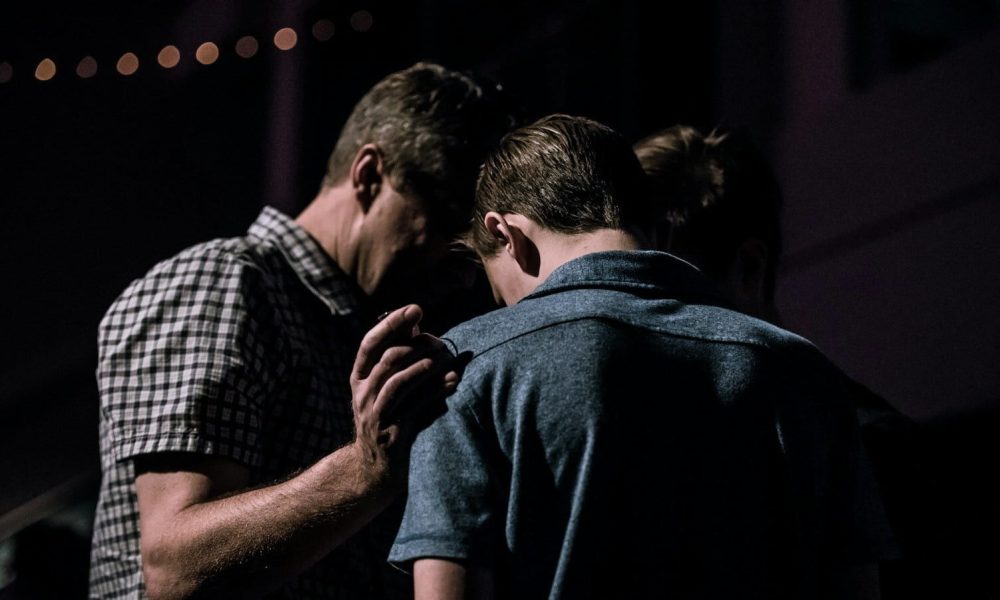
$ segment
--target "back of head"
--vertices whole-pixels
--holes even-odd
[[[634,149],[645,172],[654,198],[666,212],[658,232],[659,249],[679,255],[699,266],[710,276],[721,276],[733,262],[741,245],[748,240],[760,240],[768,250],[767,294],[773,297],[775,272],[781,251],[780,225],[781,195],[773,170],[749,139],[734,132],[722,133],[714,131],[707,136],[689,126],[678,125],[658,132],[638,142]]]
[[[324,185],[332,186],[346,178],[356,154],[364,144],[374,143],[381,152],[386,175],[395,187],[423,198],[438,220],[454,231],[460,231],[467,223],[479,166],[503,135],[519,124],[514,104],[498,85],[480,80],[469,74],[453,71],[433,63],[418,63],[408,68],[391,74],[380,81],[357,103],[343,127],[328,164]]]
[[[464,241],[481,256],[493,255],[499,246],[482,225],[488,211],[519,214],[552,231],[567,234],[579,234],[606,228],[623,230],[643,227],[650,222],[651,206],[645,186],[645,177],[628,143],[611,128],[586,118],[557,114],[540,119],[532,124],[509,133],[483,165],[477,184],[472,226]]]

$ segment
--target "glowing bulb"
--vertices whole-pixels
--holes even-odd
[[[235,49],[238,55],[243,58],[251,58],[258,52],[258,41],[252,36],[244,36],[237,41]]]
[[[76,68],[76,72],[79,77],[85,79],[93,77],[97,72],[97,61],[91,56],[85,56],[78,64]]]
[[[195,55],[198,62],[204,65],[211,65],[219,58],[219,49],[213,42],[207,42],[200,45],[197,49]]]
[[[330,40],[333,36],[335,31],[334,23],[328,20],[320,20],[315,23],[312,28],[312,33],[316,40],[323,42]]]
[[[360,10],[351,15],[350,22],[353,29],[359,32],[366,32],[370,30],[373,25],[373,16],[369,11]]]
[[[292,28],[283,28],[275,33],[273,42],[277,48],[284,51],[290,50],[292,48],[297,44],[297,34]]]
[[[127,52],[121,56],[117,62],[116,68],[119,73],[125,76],[129,76],[135,73],[139,67],[139,61],[137,56],[131,52]]]
[[[161,67],[169,69],[174,67],[180,62],[180,53],[177,47],[172,45],[166,45],[158,54],[157,59],[158,63]]]
[[[53,60],[46,58],[40,62],[36,68],[35,75],[36,79],[43,81],[51,80],[55,76],[57,68]]]
[[[0,84],[5,83],[11,80],[13,76],[13,67],[9,63],[5,62],[0,62]]]

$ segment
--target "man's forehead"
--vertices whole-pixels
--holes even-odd
[[[418,196],[422,209],[427,220],[428,229],[437,235],[451,239],[457,239],[467,230],[471,219],[472,210],[471,203],[467,206],[460,205],[446,198]]]
[[[449,240],[457,239],[468,230],[473,211],[474,189],[470,184],[467,190],[455,182],[442,182],[437,176],[421,171],[403,171],[398,169],[386,174],[391,185],[401,194],[408,198],[426,220],[426,226],[429,232],[436,236]]]

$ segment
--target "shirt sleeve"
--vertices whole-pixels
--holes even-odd
[[[861,564],[900,559],[898,546],[890,527],[881,496],[867,450],[864,446],[855,410],[849,410],[844,417],[844,450],[838,475],[841,480],[838,494],[834,494],[835,524],[834,530],[840,537],[838,546],[842,549],[842,559],[849,564]]]
[[[419,435],[413,447],[409,475],[409,492],[402,522],[388,560],[404,571],[409,570],[413,560],[425,557],[434,557],[460,560],[489,567],[502,535],[502,510],[505,495],[499,484],[502,478],[499,464],[495,438],[463,401],[461,387],[449,400],[447,412]]]
[[[898,550],[886,517],[878,488],[861,436],[856,410],[847,377],[816,350],[811,349],[788,364],[789,369],[779,374],[786,390],[783,408],[778,412],[785,418],[779,434],[785,449],[793,484],[805,506],[816,506],[816,511],[808,510],[800,515],[806,536],[822,535],[823,559],[848,564],[863,564],[898,558]]]
[[[101,414],[115,459],[120,461],[144,454],[163,452],[190,452],[227,457],[250,466],[259,466],[258,446],[265,400],[275,386],[277,357],[273,318],[261,271],[231,253],[205,250],[198,252],[190,251],[158,266],[122,294],[103,319],[99,331],[99,360],[97,374],[101,398]]]

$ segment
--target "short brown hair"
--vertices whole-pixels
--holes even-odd
[[[485,256],[495,254],[499,246],[484,228],[483,219],[488,211],[520,214],[550,230],[567,234],[582,233],[604,228],[626,229],[648,220],[650,206],[645,189],[643,172],[627,141],[609,127],[586,118],[555,114],[506,135],[495,152],[484,163],[477,183],[473,222],[463,241],[478,254]]]
[[[762,241],[769,253],[766,293],[773,298],[776,267],[781,253],[780,218],[782,198],[776,178],[769,164],[744,133],[713,130],[706,136],[692,126],[676,125],[653,134],[635,144],[634,149],[644,170],[649,177],[649,186],[654,198],[666,212],[658,232],[659,248],[689,260],[711,275],[721,275],[733,262],[741,244],[750,239]]]
[[[324,186],[334,185],[345,178],[358,151],[364,144],[373,143],[382,151],[385,173],[395,187],[415,194],[427,202],[432,215],[435,211],[455,224],[450,228],[457,233],[468,222],[476,176],[481,163],[503,135],[518,125],[518,112],[509,98],[498,85],[432,63],[422,62],[385,77],[359,100],[343,127],[329,160]]]

